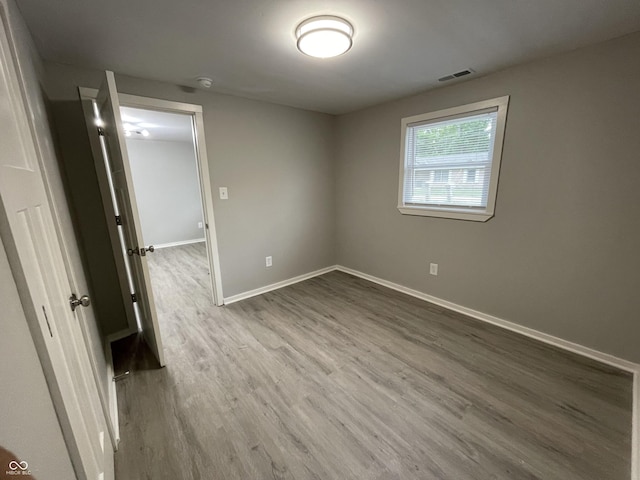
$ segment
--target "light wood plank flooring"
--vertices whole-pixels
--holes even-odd
[[[364,479],[379,480],[446,479],[461,480],[506,479],[611,480],[630,479],[632,377],[625,373],[337,271],[222,308],[212,306],[207,287],[207,267],[202,244],[158,251],[150,257],[168,367],[156,370],[140,342],[128,340],[116,347],[120,369],[132,368],[132,375],[118,383],[121,432],[120,450],[116,454],[117,480],[206,479]]]

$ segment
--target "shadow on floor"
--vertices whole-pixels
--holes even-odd
[[[121,375],[128,371],[131,372],[145,370],[153,370],[161,368],[159,363],[146,343],[142,333],[137,333],[111,343],[115,376]]]

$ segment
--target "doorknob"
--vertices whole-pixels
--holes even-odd
[[[153,245],[150,246],[145,248],[146,247],[138,248],[140,247],[136,247],[133,249],[129,248],[127,251],[128,256],[132,256],[136,254],[140,256],[146,256],[146,252],[148,252],[153,253],[155,249]]]
[[[70,296],[69,301],[71,307],[72,313],[76,308],[80,306],[86,307],[90,305],[90,299],[88,295],[84,295],[82,296],[78,299],[75,293]]]

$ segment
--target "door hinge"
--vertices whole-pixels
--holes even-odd
[[[135,293],[131,295],[132,302],[135,303],[139,300],[137,300],[137,296]]]
[[[97,127],[97,131],[99,136],[105,136],[105,132],[103,128],[101,127]]]
[[[122,219],[120,215],[116,215],[118,216],[115,216],[115,220],[117,225],[120,226],[122,225]]]

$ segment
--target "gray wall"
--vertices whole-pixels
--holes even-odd
[[[194,147],[191,142],[164,141],[144,139],[127,139],[126,143],[132,170],[135,194],[145,245],[161,245],[196,240],[204,240],[204,230],[198,227],[198,222],[203,222],[199,180]]]
[[[640,203],[640,136],[638,132],[640,103],[640,33],[511,69],[339,117],[337,123],[336,191],[337,201],[337,259],[338,263],[498,317],[637,362],[640,361],[638,312],[640,308],[640,268],[638,207]],[[396,209],[397,197],[401,118],[504,95],[511,95],[495,217],[486,223],[401,215]],[[428,262],[439,263],[439,276],[429,276]]]
[[[219,246],[224,296],[228,297],[334,264],[334,217],[333,172],[334,118],[328,115],[210,92],[196,91],[164,83],[116,75],[120,92],[203,105],[203,111]],[[89,148],[81,138],[87,134],[80,126],[83,121],[77,100],[77,86],[99,87],[102,72],[46,63],[47,90],[56,111],[56,123],[60,125],[62,150],[65,164],[85,168],[91,161]],[[73,202],[85,205],[99,204],[97,185],[85,188],[80,187]],[[97,215],[84,215],[88,230],[105,230],[104,221]],[[93,246],[87,243],[87,248],[93,248],[105,258],[111,252],[102,244]],[[219,186],[229,187],[229,200],[220,200],[217,195]],[[264,268],[266,255],[273,255],[273,268]],[[120,325],[110,321],[104,328],[111,332]],[[119,294],[114,284],[108,286],[114,299]],[[93,182],[92,174],[85,172],[88,179]],[[95,270],[109,274],[106,268]],[[98,241],[104,243],[106,235]]]
[[[640,34],[633,35],[343,116],[336,117],[123,76],[116,77],[122,92],[203,105],[225,293],[226,297],[336,263],[351,267],[441,298],[631,360],[640,361],[640,352],[635,345],[640,329],[637,322],[640,257],[635,251],[640,239],[637,218],[640,138],[635,132],[640,104],[639,75]],[[508,94],[511,99],[495,218],[483,223],[400,215],[397,206],[400,118]],[[100,72],[48,63],[48,92],[56,103],[74,102],[77,85],[98,87]],[[65,162],[86,161],[89,149],[77,148]],[[217,199],[218,186],[229,186],[230,200]],[[428,276],[428,262],[440,263],[439,276]],[[265,255],[274,255],[274,267],[264,268]],[[73,122],[73,111],[57,118],[62,123]],[[92,188],[77,197],[91,201]]]

